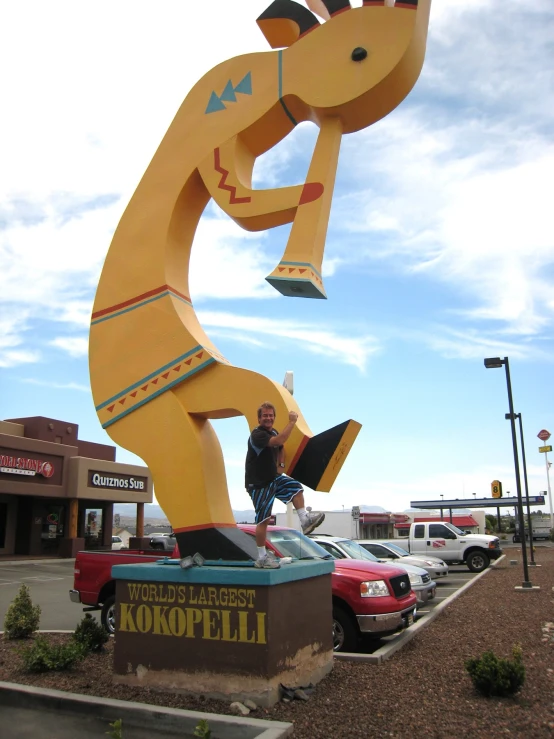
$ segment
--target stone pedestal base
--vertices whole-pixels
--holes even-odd
[[[276,570],[259,570],[252,567],[205,566],[182,570],[175,560],[155,564],[114,566],[113,574],[116,579],[116,631],[114,657],[114,682],[163,690],[206,696],[227,701],[250,699],[263,706],[271,706],[280,699],[280,686],[297,687],[319,682],[333,668],[332,627],[331,562],[296,562]]]

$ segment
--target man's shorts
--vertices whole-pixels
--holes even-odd
[[[285,475],[278,475],[276,478],[265,486],[256,488],[249,486],[247,490],[253,502],[256,514],[254,523],[258,524],[268,519],[272,514],[272,508],[274,500],[277,499],[284,503],[289,503],[295,496],[303,491],[302,485],[297,481]]]

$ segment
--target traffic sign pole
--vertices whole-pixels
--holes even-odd
[[[548,461],[548,454],[546,451],[545,454],[546,471],[547,479],[547,484],[549,504],[550,516],[550,525],[551,529],[554,528],[554,517],[552,497],[551,493],[550,476],[549,474],[550,464]]]
[[[547,480],[547,486],[549,503],[550,519],[550,525],[551,529],[554,528],[554,515],[549,472],[550,468],[550,464],[548,461],[548,453],[545,449],[544,453],[545,455],[545,460]],[[547,442],[551,435],[547,429],[542,429],[537,436],[542,442]]]

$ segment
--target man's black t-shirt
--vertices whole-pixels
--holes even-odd
[[[278,475],[277,468],[277,464],[278,452],[281,447],[276,446],[272,447],[268,446],[271,437],[279,434],[275,429],[269,431],[258,425],[252,432],[248,440],[248,447],[245,466],[245,486],[262,487],[271,482]]]

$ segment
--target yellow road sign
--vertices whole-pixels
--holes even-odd
[[[547,445],[549,446],[543,446],[539,447],[539,452],[542,453],[552,452],[552,445]]]

